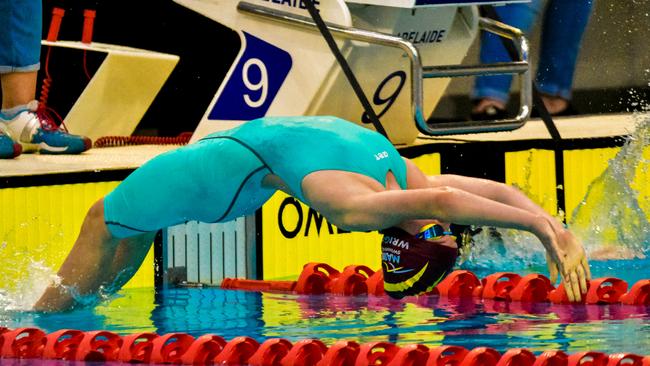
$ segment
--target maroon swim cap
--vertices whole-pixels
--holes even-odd
[[[384,235],[382,241],[382,265],[384,280],[384,290],[390,296],[397,299],[407,296],[416,295],[431,291],[452,269],[458,256],[458,249],[430,242],[416,237],[397,227],[392,227],[382,231]]]

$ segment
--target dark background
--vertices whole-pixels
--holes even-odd
[[[63,7],[66,11],[59,34],[59,40],[80,40],[83,22],[83,9],[96,8],[96,15],[93,41],[120,45],[180,55],[180,60],[170,77],[139,125],[136,134],[156,134],[169,136],[194,129],[203,115],[240,48],[239,37],[235,32],[169,0],[124,0],[86,1],[77,0],[63,1],[45,0],[43,39],[47,37],[51,16],[51,10],[54,6]],[[65,115],[83,89],[87,81],[83,71],[82,57],[80,51],[52,50],[49,67],[53,80],[49,102],[60,114]],[[101,64],[101,55],[88,54],[88,68],[91,73]],[[42,57],[44,66],[47,51],[44,47]]]

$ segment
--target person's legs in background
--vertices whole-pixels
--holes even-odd
[[[496,76],[489,76],[477,77],[471,97],[475,103],[472,113],[472,119],[478,120],[487,119],[499,119],[505,117],[505,108],[509,98],[512,75],[498,75]],[[503,23],[520,29],[527,34],[539,13],[542,1],[534,0],[530,3],[512,4],[494,8]],[[507,62],[511,60],[500,38],[492,33],[482,32],[481,39],[480,59],[482,63]]]
[[[40,43],[42,24],[42,10],[40,1],[19,2],[11,0],[0,0],[0,82],[2,93],[2,107],[0,114],[0,158],[11,158],[19,154],[22,149],[10,137],[7,130],[7,124],[3,123],[11,114],[15,107],[26,105],[34,99],[36,88],[37,73],[40,67]]]
[[[38,71],[20,71],[18,72],[10,72],[1,74],[0,77],[2,88],[2,110],[3,112],[17,107],[26,105],[34,99],[36,88]]]
[[[0,80],[2,91],[2,108],[0,112],[0,158],[10,158],[18,155],[14,142],[20,143],[23,148],[43,153],[66,154],[75,154],[88,150],[91,144],[88,138],[69,134],[59,128],[39,106],[35,100],[37,75],[40,68],[40,58],[42,27],[42,0],[0,0]]]
[[[2,73],[1,69],[4,66],[0,66],[0,83],[2,87],[2,108],[0,111],[0,135],[0,159],[14,158],[22,153],[22,146],[14,141],[9,135],[7,128],[7,124],[3,122],[5,110],[10,110],[10,107],[4,107],[9,106],[16,100],[19,100],[23,93],[17,91],[21,88],[17,89],[10,86],[15,84],[23,86],[29,85],[30,81],[31,80],[21,81],[22,78],[31,79],[32,75],[35,83],[37,72],[28,72],[18,73],[14,72]],[[1,43],[0,48],[2,48]]]
[[[569,103],[571,96],[573,80],[576,64],[582,38],[590,16],[593,4],[593,0],[549,0],[544,17],[540,56],[536,79],[538,89],[543,95],[544,102],[550,114],[555,115],[568,114],[571,109]]]

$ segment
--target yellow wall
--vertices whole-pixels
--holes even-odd
[[[277,193],[263,206],[263,255],[264,279],[292,278],[297,276],[305,263],[312,262],[325,262],[340,270],[347,264],[365,264],[374,269],[380,268],[380,256],[379,245],[381,238],[378,233],[341,233],[313,210],[283,193]],[[280,230],[281,225],[291,232],[297,230],[297,235],[292,238],[286,237]],[[321,229],[317,230],[316,217],[322,218]],[[280,216],[280,211],[283,202],[293,202],[289,205],[284,205]]]
[[[567,219],[571,220],[573,212],[578,205],[584,198],[591,183],[604,172],[608,165],[609,160],[614,158],[621,148],[602,148],[600,149],[578,150],[570,150],[564,152],[565,175],[565,198],[567,214]]]
[[[101,182],[18,188],[10,188],[0,189],[0,278],[1,288],[9,289],[20,284],[21,279],[29,275],[33,267],[43,265],[51,268],[55,272],[66,257],[78,234],[83,219],[89,207],[116,186],[120,182]],[[153,287],[153,254],[151,250],[141,269],[127,285],[129,287]]]
[[[533,149],[531,150],[505,153],[505,183],[511,185],[515,185],[528,195],[532,200],[540,205],[548,212],[554,214],[557,212],[557,203],[555,185],[555,160],[553,151]]]
[[[506,171],[506,183],[519,187],[534,201],[542,206],[548,212],[553,214],[557,213],[557,204],[555,186],[555,166],[554,151],[532,149],[518,152],[509,152],[505,153]],[[566,216],[569,221],[575,209],[584,198],[592,182],[604,172],[610,160],[620,151],[619,147],[578,150],[570,150],[564,151],[564,187]],[[635,183],[643,180],[644,169],[638,169],[640,178],[635,179]],[[637,183],[636,187],[643,191],[647,185]]]

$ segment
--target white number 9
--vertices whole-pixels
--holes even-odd
[[[250,58],[243,64],[242,74],[243,82],[248,89],[252,91],[261,91],[258,100],[253,100],[249,94],[244,94],[243,98],[247,105],[252,108],[257,108],[263,105],[266,100],[268,92],[268,73],[265,64],[259,58]],[[258,67],[260,74],[260,80],[256,83],[252,83],[249,77],[249,68],[253,66]]]

